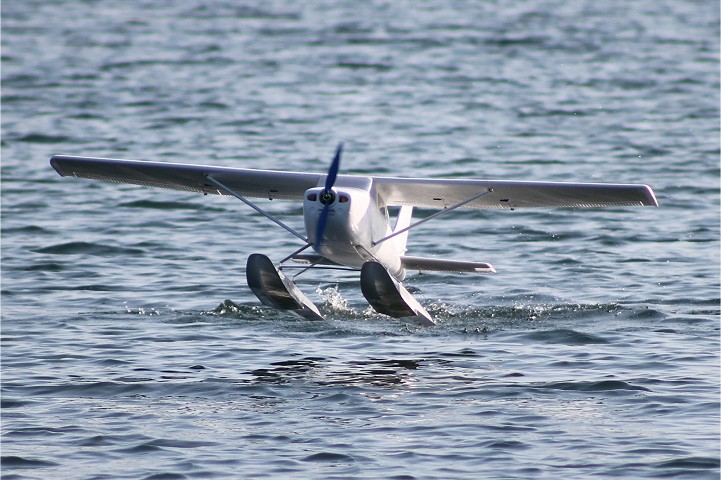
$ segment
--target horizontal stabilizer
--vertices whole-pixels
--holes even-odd
[[[457,272],[486,273],[497,273],[492,264],[481,262],[475,262],[448,260],[432,258],[417,257],[409,256],[402,256],[401,261],[404,268],[409,270],[428,271]]]

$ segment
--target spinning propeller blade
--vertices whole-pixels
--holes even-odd
[[[329,212],[330,204],[334,201],[335,197],[332,188],[336,180],[339,169],[341,155],[344,143],[340,142],[337,147],[334,158],[329,168],[325,183],[324,190],[321,192],[319,197],[324,206],[320,214],[318,221],[316,233],[316,245],[319,246],[322,242]]]
[[[337,147],[334,158],[329,169],[326,180],[325,186],[325,190],[330,190],[334,184],[336,180],[337,174],[339,170],[340,160],[343,148],[343,144],[344,143],[340,142]]]

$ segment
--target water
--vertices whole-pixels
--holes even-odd
[[[719,478],[719,4],[711,1],[365,2],[117,2],[5,0],[2,4],[2,466],[3,478],[421,478]],[[298,285],[319,303],[328,321],[310,322],[261,306],[244,283],[244,259],[252,252],[264,252],[277,261],[299,246],[296,240],[235,200],[59,178],[47,163],[57,153],[323,172],[338,140],[346,140],[343,173],[645,183],[654,186],[661,209],[458,211],[411,232],[411,254],[493,262],[497,275],[410,274],[407,284],[440,323],[424,330],[372,313],[360,294],[355,274],[307,274]],[[265,206],[298,229],[302,223],[300,206],[276,201]]]

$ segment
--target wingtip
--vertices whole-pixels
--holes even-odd
[[[497,273],[495,268],[490,264],[487,263],[475,268],[476,273],[488,273],[493,274]]]
[[[653,190],[649,185],[645,185],[647,195],[648,199],[648,203],[646,203],[647,206],[658,207],[659,207],[659,204],[655,194]]]
[[[63,171],[60,164],[61,159],[62,155],[52,155],[49,160],[50,164],[57,173],[62,176],[66,176]]]

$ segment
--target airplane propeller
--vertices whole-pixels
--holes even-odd
[[[316,232],[316,245],[320,246],[323,239],[329,213],[330,206],[336,198],[332,188],[336,180],[339,169],[341,155],[343,148],[343,144],[341,141],[337,147],[334,157],[327,174],[324,189],[319,196],[320,201],[324,206],[319,217]]]

